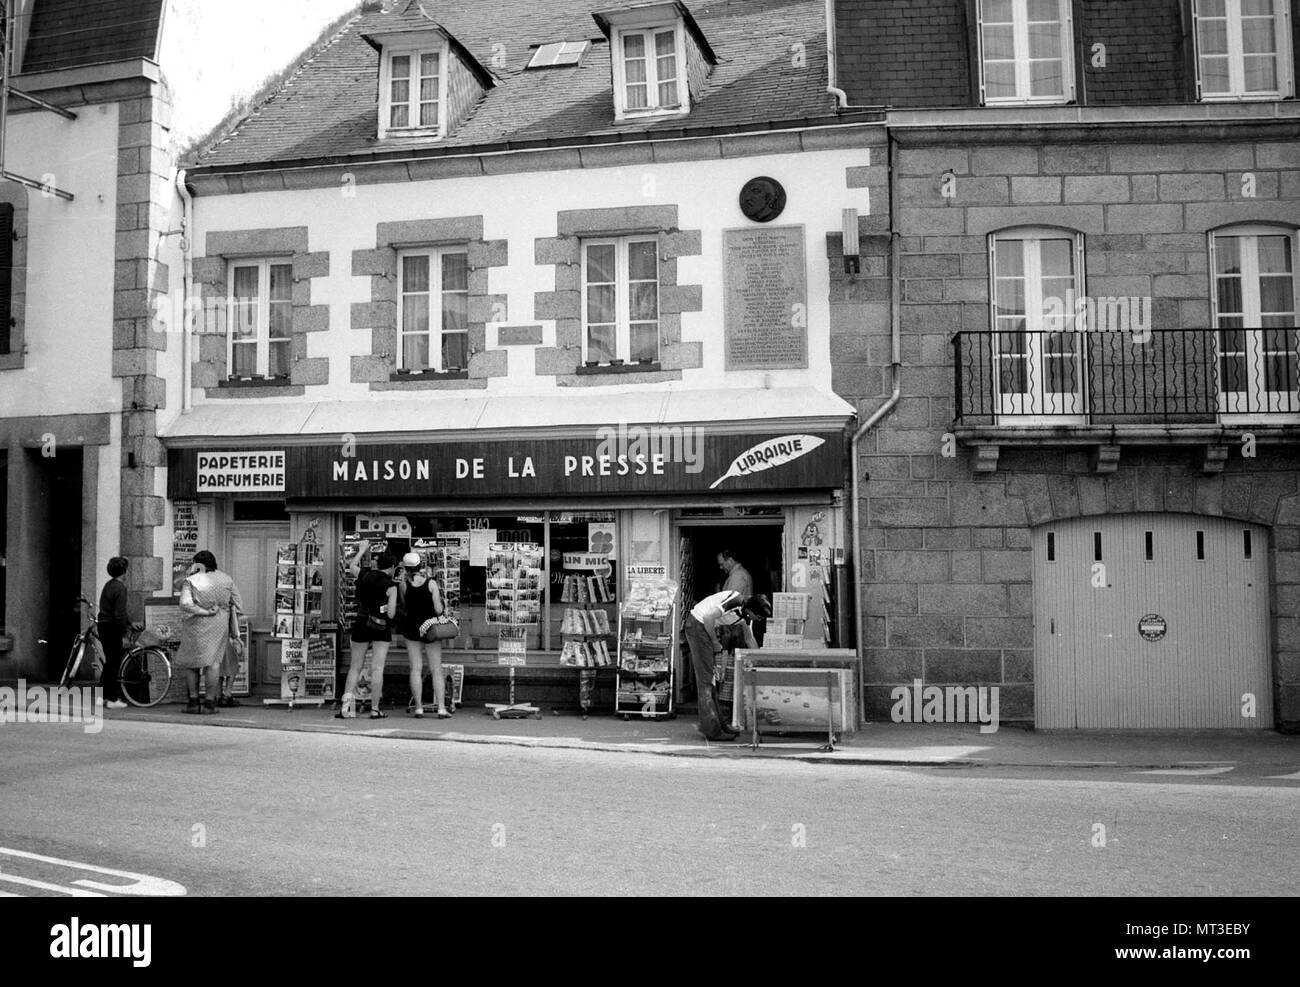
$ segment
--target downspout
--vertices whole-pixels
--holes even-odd
[[[851,511],[853,538],[853,557],[857,578],[858,590],[855,602],[855,637],[860,677],[864,662],[864,654],[862,588],[862,550],[860,506],[861,465],[859,459],[859,442],[894,409],[901,399],[901,280],[899,266],[901,247],[897,219],[897,152],[894,138],[887,128],[889,165],[889,208],[891,247],[890,263],[891,271],[891,368],[892,394],[856,431],[851,439],[852,497]]]
[[[835,37],[836,31],[835,0],[826,0],[827,49],[828,67],[828,81],[827,92],[834,96],[837,102],[837,111],[845,109],[849,106],[848,96],[843,90],[837,87],[837,53]]]
[[[186,170],[178,169],[175,182],[182,204],[181,239],[180,244],[183,260],[181,310],[182,314],[182,415],[192,410],[192,390],[191,386],[192,366],[191,353],[193,329],[190,301],[193,278],[193,267],[191,231],[193,206],[192,197],[186,186]]]

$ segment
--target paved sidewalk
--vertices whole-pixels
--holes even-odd
[[[1011,726],[983,735],[977,725],[867,723],[858,733],[842,736],[834,751],[823,751],[826,735],[765,735],[757,751],[750,748],[747,735],[735,743],[709,743],[696,731],[694,715],[686,712],[675,720],[625,720],[609,715],[582,716],[543,709],[542,719],[494,720],[483,707],[463,707],[447,720],[411,718],[397,708],[385,719],[336,719],[332,708],[268,706],[245,699],[240,707],[220,710],[214,715],[186,715],[180,705],[105,712],[110,720],[185,722],[197,728],[226,727],[354,734],[376,737],[704,757],[777,758],[848,764],[906,765],[1078,767],[1213,768],[1226,765],[1278,767],[1287,773],[1300,771],[1300,736],[1285,736],[1272,731],[1106,732],[1038,732]]]

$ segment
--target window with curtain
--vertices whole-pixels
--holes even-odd
[[[437,371],[444,372],[468,369],[468,253],[463,247],[433,250],[403,252],[400,257],[400,285],[398,369],[407,372]]]
[[[229,272],[229,365],[231,378],[287,378],[290,374],[293,313],[292,288],[292,264],[287,260],[263,259],[232,261]]]
[[[1194,0],[1198,87],[1202,100],[1217,100],[1283,98],[1294,94],[1290,34],[1290,0]]]
[[[983,100],[986,104],[1011,103],[1062,103],[1074,100],[1073,35],[1069,0],[977,0],[979,19],[978,29]]]

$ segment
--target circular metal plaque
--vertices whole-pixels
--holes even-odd
[[[739,198],[740,207],[744,215],[749,219],[756,222],[768,222],[780,216],[786,206],[787,200],[786,192],[781,184],[773,178],[762,176],[749,180],[742,188]]]
[[[1138,629],[1142,638],[1147,641],[1158,641],[1165,637],[1168,627],[1166,619],[1161,615],[1152,613],[1145,615],[1139,620]]]

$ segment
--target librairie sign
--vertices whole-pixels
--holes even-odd
[[[612,448],[594,432],[590,438],[530,438],[499,440],[358,444],[344,456],[344,445],[290,446],[282,451],[181,449],[169,451],[169,494],[172,498],[256,491],[279,492],[290,498],[318,498],[648,495],[707,493],[728,494],[761,491],[836,488],[842,485],[844,469],[843,432],[759,432],[713,434],[706,430],[691,447]]]

